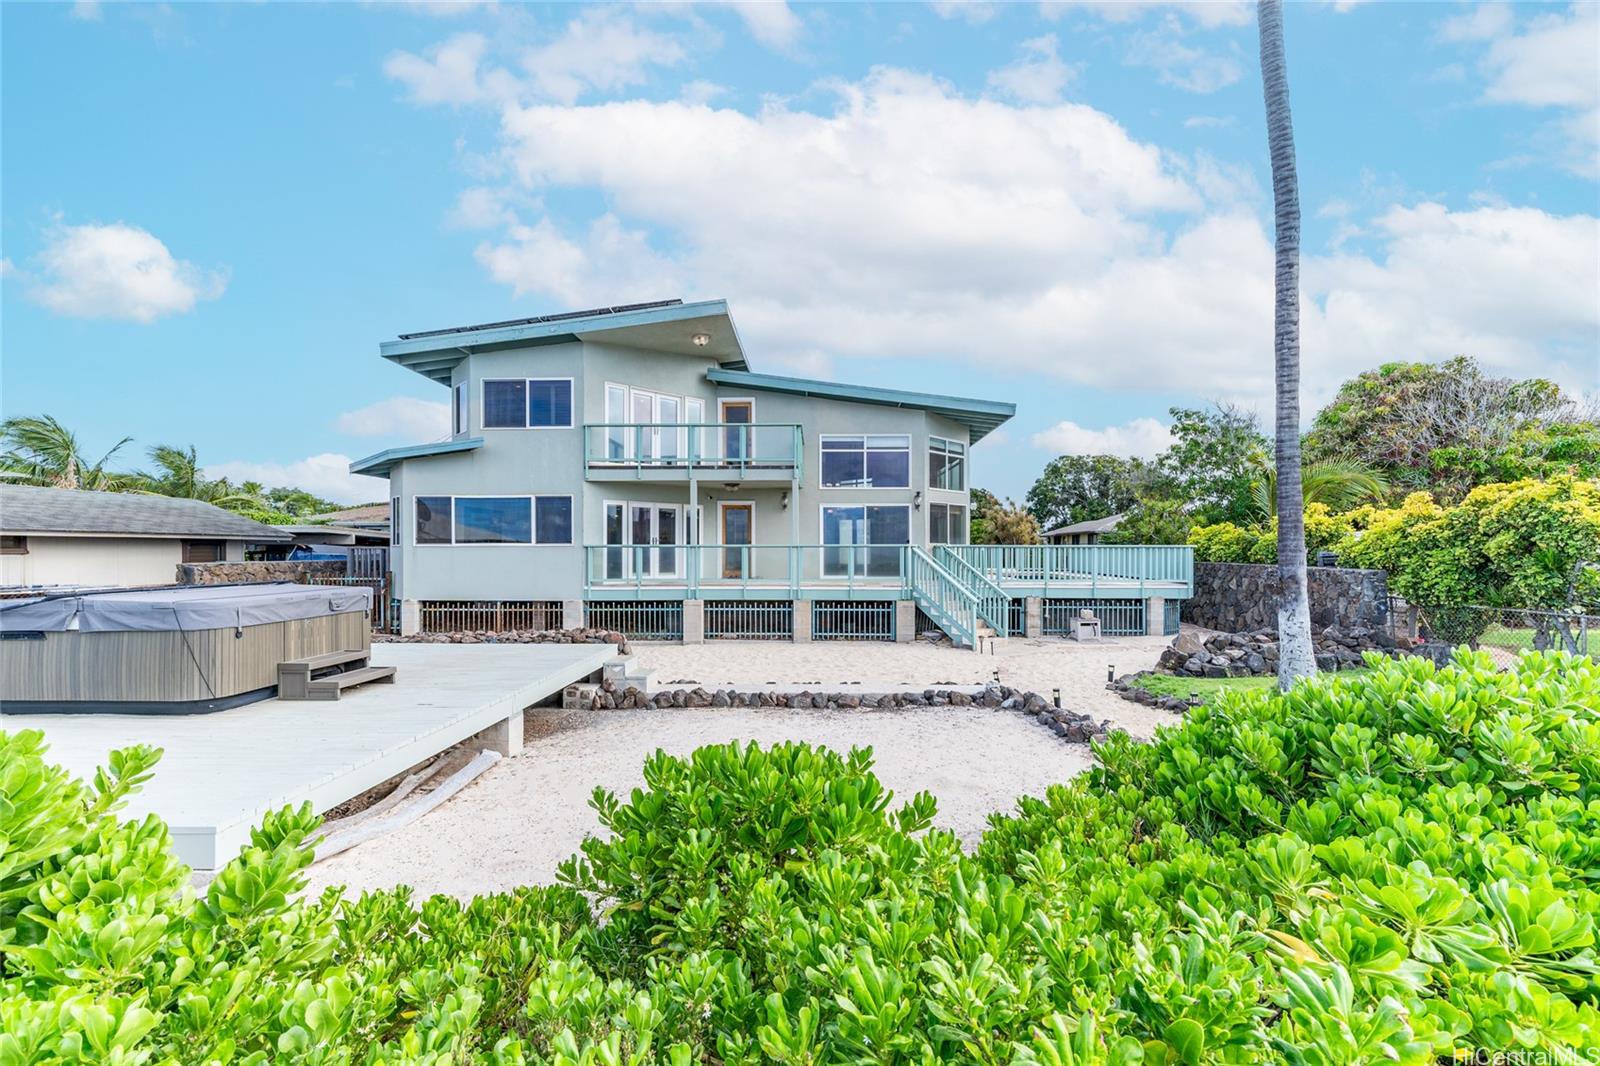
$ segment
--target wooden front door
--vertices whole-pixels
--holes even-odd
[[[721,540],[724,547],[723,579],[745,579],[751,576],[750,571],[749,547],[752,543],[753,519],[753,503],[726,503],[722,505],[721,524]]]

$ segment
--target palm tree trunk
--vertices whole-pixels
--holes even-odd
[[[1296,678],[1314,675],[1317,669],[1311,634],[1308,596],[1299,425],[1300,348],[1299,339],[1299,257],[1300,211],[1283,33],[1282,0],[1258,0],[1258,19],[1261,63],[1275,207],[1275,311],[1274,342],[1276,402],[1275,447],[1279,588],[1279,687],[1286,690]]]

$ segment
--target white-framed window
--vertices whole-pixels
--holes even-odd
[[[402,543],[401,538],[402,531],[401,518],[401,498],[397,496],[391,498],[390,523],[390,546],[398,546]]]
[[[909,488],[911,483],[911,439],[909,435],[885,434],[860,435],[822,435],[819,441],[820,459],[820,485],[824,488]]]
[[[568,545],[573,543],[573,498],[569,495],[527,496],[467,496],[419,495],[414,497],[416,545]]]
[[[452,419],[452,435],[459,436],[467,431],[467,391],[465,383],[458,383],[453,390]]]
[[[484,428],[571,428],[573,424],[573,380],[569,378],[491,378],[483,380],[481,419]]]
[[[900,576],[901,546],[911,544],[911,509],[909,505],[886,505],[854,504],[850,505],[821,505],[820,511],[823,551],[822,568],[825,576],[859,575],[887,577]]]
[[[929,487],[939,489],[964,492],[967,488],[966,457],[967,446],[959,442],[938,437],[929,437]]]
[[[929,503],[928,508],[928,544],[966,544],[968,540],[968,528],[967,508],[961,505],[937,503]]]
[[[626,424],[629,420],[628,388],[621,384],[607,382],[604,387],[605,401],[605,420],[608,425],[606,432],[606,456],[608,460],[617,461],[627,458],[631,455],[632,440]]]

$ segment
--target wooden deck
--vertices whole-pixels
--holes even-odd
[[[613,645],[478,645],[374,644],[372,663],[398,667],[396,683],[357,688],[336,702],[267,701],[202,716],[9,715],[0,720],[0,729],[42,729],[50,746],[47,757],[87,779],[113,749],[146,742],[166,750],[152,780],[124,808],[124,818],[155,812],[168,822],[180,859],[199,870],[214,869],[237,853],[263,811],[309,800],[317,811],[326,810],[592,674],[616,654]]]

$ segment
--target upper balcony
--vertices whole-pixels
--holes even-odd
[[[803,469],[804,443],[801,425],[786,423],[588,423],[583,426],[586,478],[593,481],[633,480],[682,482],[691,478],[721,481],[780,483],[801,480]]]

